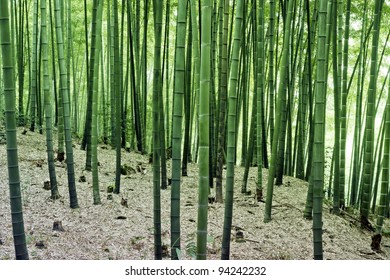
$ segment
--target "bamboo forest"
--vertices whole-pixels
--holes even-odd
[[[390,170],[390,0],[83,0],[0,0],[0,260],[19,259],[46,260],[205,260],[330,260],[390,260]]]

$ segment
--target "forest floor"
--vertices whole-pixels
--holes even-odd
[[[66,167],[64,163],[56,162],[56,170],[61,198],[55,201],[49,198],[51,192],[44,189],[44,181],[49,179],[44,135],[29,132],[22,134],[23,129],[18,129],[18,146],[25,229],[30,259],[44,260],[65,259],[69,260],[124,259],[133,259],[138,260],[154,258],[153,233],[153,224],[152,167],[148,162],[148,157],[135,153],[123,152],[122,163],[131,167],[131,174],[121,177],[121,194],[107,194],[107,187],[114,184],[115,174],[115,151],[104,144],[98,147],[100,169],[99,173],[101,205],[93,205],[91,172],[84,172],[85,152],[81,150],[78,141],[74,141],[74,153],[79,209],[69,208]],[[231,242],[231,259],[267,260],[288,259],[296,260],[313,259],[312,230],[312,221],[303,218],[308,183],[291,177],[284,177],[284,186],[275,186],[272,210],[272,221],[268,223],[263,222],[264,203],[256,201],[254,195],[244,195],[240,192],[244,169],[238,166],[235,170],[235,186],[232,235]],[[370,248],[372,233],[359,227],[358,212],[350,211],[337,216],[330,212],[331,205],[325,201],[323,216],[323,247],[325,259],[346,259],[350,260],[369,259],[390,259],[390,238],[383,236],[382,241],[382,252],[376,252]],[[183,259],[191,259],[195,248],[196,238],[198,167],[194,164],[189,164],[188,176],[182,178],[181,193],[181,246]],[[6,148],[4,142],[0,144],[0,260],[15,258],[13,245],[6,161]],[[224,204],[213,203],[209,205],[208,224],[208,259],[220,259],[224,209]],[[170,188],[161,191],[162,219],[162,236],[164,247],[169,248],[170,241]],[[255,194],[256,168],[251,168],[247,188]],[[62,222],[63,231],[53,231],[53,224],[56,220]],[[266,186],[267,170],[263,169],[263,185]],[[243,232],[243,239],[235,239],[237,231]],[[390,228],[390,221],[386,220],[385,228],[388,232]],[[86,182],[78,181],[84,175]],[[168,248],[165,258],[170,258]],[[170,174],[170,162],[167,173]]]

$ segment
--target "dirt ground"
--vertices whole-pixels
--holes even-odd
[[[44,190],[44,181],[49,179],[44,135],[28,132],[23,136],[19,128],[18,137],[21,183],[25,227],[30,259],[43,260],[85,260],[110,259],[119,260],[134,259],[138,260],[153,259],[152,167],[148,162],[148,157],[135,153],[123,152],[122,163],[131,167],[130,174],[122,176],[121,194],[107,194],[107,186],[114,185],[115,175],[115,151],[104,145],[98,148],[100,168],[99,173],[101,205],[93,205],[91,172],[84,172],[85,152],[80,150],[78,142],[74,142],[74,152],[79,209],[70,209],[65,164],[56,162],[56,170],[61,198],[53,202],[50,198],[50,191]],[[243,173],[243,168],[237,166],[235,174],[235,188],[233,218],[233,228],[231,242],[231,259],[247,259],[251,260],[264,259],[272,260],[285,259],[291,260],[313,259],[312,230],[312,221],[303,218],[303,214],[308,184],[303,181],[289,177],[284,178],[285,185],[275,187],[271,222],[263,223],[264,203],[256,202],[254,195],[244,195],[240,192]],[[390,237],[382,237],[382,252],[374,252],[370,247],[372,233],[360,228],[356,214],[352,211],[336,216],[330,213],[330,204],[324,203],[323,226],[324,259],[355,260],[366,259],[390,259]],[[191,259],[195,250],[196,236],[198,168],[196,164],[189,164],[189,177],[182,177],[181,194],[181,258]],[[14,249],[13,245],[6,162],[6,148],[3,142],[0,147],[0,260],[14,259]],[[209,205],[208,237],[208,259],[220,259],[224,209],[223,204],[214,203]],[[170,188],[161,191],[163,243],[169,248],[170,240]],[[256,168],[251,168],[249,176],[248,189],[255,193]],[[53,224],[57,221],[61,221],[64,231],[53,231]],[[267,171],[263,169],[263,185],[266,185]],[[236,239],[236,232],[242,232],[244,239]],[[390,222],[386,220],[385,229],[389,232]],[[81,176],[85,176],[85,182],[80,182]],[[171,256],[167,248],[167,259]]]

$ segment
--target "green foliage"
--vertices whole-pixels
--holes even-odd
[[[178,248],[175,248],[178,260],[184,260],[189,258],[193,260],[197,258],[197,246],[195,242],[191,239],[192,240],[187,240],[186,243],[185,249],[184,251]],[[215,240],[213,236],[209,235],[207,235],[207,244],[214,246],[215,246]]]
[[[192,241],[186,244],[185,253],[184,255],[183,251],[178,248],[176,248],[176,250],[177,258],[180,260],[184,260],[185,258],[185,256],[187,256],[194,260],[195,258],[196,260],[196,254],[197,250],[196,243]]]

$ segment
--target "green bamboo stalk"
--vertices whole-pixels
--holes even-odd
[[[146,118],[147,110],[147,91],[148,93],[147,86],[147,53],[148,39],[147,35],[148,31],[149,6],[149,1],[145,0],[144,3],[144,15],[143,22],[144,20],[143,40],[143,44],[141,56],[142,56],[141,62],[142,74],[141,83],[142,95],[141,93],[142,99],[142,105],[143,103],[142,109],[143,119],[142,117],[143,123],[142,130],[144,131],[143,136],[145,139],[143,139],[143,143],[147,144],[146,143],[146,129],[147,117]],[[169,138],[170,137],[169,133],[167,133]],[[171,141],[167,141],[168,144]],[[168,126],[168,122],[167,122],[167,128]],[[170,0],[168,0],[169,3]],[[168,112],[167,115],[169,115]],[[147,150],[146,147],[145,150]]]
[[[258,167],[257,176],[256,193],[257,201],[261,201],[263,198],[262,174],[263,160],[263,134],[262,132],[264,128],[263,125],[263,117],[264,113],[263,106],[263,102],[265,79],[265,73],[264,69],[265,61],[265,53],[264,48],[265,44],[264,39],[264,1],[259,0],[258,6],[259,10],[258,12],[257,43],[257,89],[256,87],[257,95],[257,100],[252,102],[257,102],[257,137],[256,141],[257,147],[257,163]]]
[[[258,85],[259,81],[255,78],[253,84],[253,88],[254,92],[252,100],[251,122],[249,132],[249,138],[247,137],[245,138],[249,140],[245,157],[245,167],[242,186],[241,189],[241,193],[245,194],[249,194],[252,192],[247,190],[247,186],[249,171],[250,166],[257,165],[257,114],[258,96],[257,98],[258,90]],[[248,53],[247,64],[248,62],[246,73],[247,79],[246,83],[248,84],[244,88],[245,95],[247,95],[247,103],[246,107],[250,105],[250,97],[249,93],[250,87],[249,85],[251,83],[250,78],[251,78],[250,71],[251,65],[253,70],[253,76],[257,77],[258,66],[257,43],[257,33],[258,29],[257,20],[257,2],[255,1],[252,6],[250,10],[250,22],[248,22],[248,27],[249,31],[252,36],[248,36],[246,50]],[[251,58],[253,53],[253,59]],[[244,112],[246,110],[243,108]],[[244,160],[244,157],[241,158]]]
[[[384,149],[382,163],[382,169],[381,188],[378,208],[376,224],[375,233],[373,237],[371,247],[376,250],[380,250],[380,246],[382,233],[384,222],[386,208],[388,204],[389,188],[389,173],[390,165],[389,166],[390,150],[390,95],[388,95],[387,100],[384,116],[385,122]],[[375,240],[379,240],[379,242],[374,242]],[[390,81],[389,83],[389,91],[390,89]]]
[[[311,178],[313,193],[313,243],[314,259],[323,259],[322,224],[322,211],[323,197],[324,175],[324,152],[326,100],[326,83],[325,79],[327,70],[325,61],[326,35],[326,19],[327,9],[326,0],[319,0],[318,17],[318,32],[317,55],[316,61],[317,67],[315,95],[314,131],[313,157]]]
[[[269,132],[271,145],[271,149],[272,149],[274,133],[275,111],[274,105],[275,83],[274,79],[275,67],[275,34],[274,36],[275,30],[275,19],[276,13],[275,4],[275,0],[270,0],[269,3],[270,10],[269,17],[269,45],[268,68],[269,66],[268,75],[268,85],[269,97],[268,101],[269,105]]]
[[[17,51],[18,59],[17,57],[18,69],[18,84],[19,88],[18,101],[18,111],[19,117],[18,126],[25,126],[24,105],[24,75],[25,70],[24,61],[24,20],[25,16],[24,9],[24,0],[23,1],[19,1],[19,5],[18,9],[19,13],[19,30],[18,35],[19,37]]]
[[[206,259],[207,253],[206,244],[207,246],[207,226],[209,183],[209,134],[210,124],[209,120],[210,98],[210,73],[211,67],[210,63],[211,53],[211,29],[212,11],[211,0],[206,0],[201,2],[201,44],[200,81],[199,104],[199,171],[198,210],[197,233],[197,259]]]
[[[93,203],[96,205],[101,203],[100,196],[99,184],[98,167],[98,155],[97,151],[98,137],[98,118],[99,82],[99,70],[100,64],[101,52],[102,20],[103,0],[97,0],[96,31],[96,38],[97,38],[95,46],[95,60],[93,64],[94,70],[94,75],[92,85],[93,94],[92,95],[92,111],[91,134],[91,160],[92,176],[93,198]]]
[[[108,53],[109,75],[106,76],[109,78],[109,84],[107,81],[107,85],[109,89],[110,97],[110,115],[111,137],[111,143],[112,147],[115,147],[116,139],[115,119],[116,119],[115,93],[114,82],[114,35],[113,28],[114,22],[111,15],[113,10],[110,8],[107,9],[107,41]],[[112,7],[110,0],[107,0],[108,7],[111,7]]]
[[[87,107],[85,113],[86,114],[85,121],[84,131],[82,140],[81,149],[86,150],[86,156],[85,169],[91,172],[92,168],[92,152],[91,147],[92,131],[92,115],[94,78],[95,78],[95,61],[99,59],[96,54],[96,50],[97,40],[99,40],[99,37],[97,37],[97,20],[98,4],[98,0],[93,1],[92,15],[91,42],[90,57],[87,58],[89,71],[87,75]],[[87,20],[86,13],[85,15],[85,21]]]
[[[221,80],[219,92],[219,117],[218,148],[217,163],[216,172],[216,201],[222,203],[223,201],[222,181],[223,175],[223,165],[225,158],[226,126],[226,100],[227,96],[228,68],[227,45],[228,37],[229,15],[229,0],[221,0],[223,7],[223,17],[221,16],[223,19],[222,44],[221,57]]]
[[[80,89],[80,83],[78,84],[77,74],[76,70],[78,62],[78,59],[73,59],[77,56],[75,53],[74,48],[74,44],[72,43],[68,43],[68,48],[70,48],[70,55],[72,58],[72,70],[73,98],[73,102],[72,100],[73,106],[73,133],[78,136],[79,134],[79,96],[78,91],[79,93],[78,86]],[[68,40],[73,41],[73,29],[71,24],[69,24],[68,27]],[[71,13],[71,1],[68,1],[68,22],[72,22]],[[79,54],[80,49],[80,45],[78,51]],[[80,71],[80,75],[82,75],[82,71]],[[83,67],[85,65],[82,65],[82,69]]]
[[[308,45],[307,58],[305,66],[307,70],[305,77],[307,85],[308,115],[308,123],[309,127],[308,132],[307,158],[307,162],[305,175],[305,179],[308,180],[311,174],[312,162],[313,152],[314,124],[313,118],[314,112],[313,114],[314,107],[313,88],[312,79],[313,81],[312,65],[312,51],[314,48],[317,21],[317,7],[318,2],[317,0],[313,12],[312,20],[310,22],[310,7],[309,0],[307,0],[306,3],[307,22],[308,34]],[[307,198],[312,200],[312,195]],[[331,2],[329,0],[329,6],[331,6]],[[309,189],[312,187],[309,183]],[[305,93],[304,93],[306,98],[306,91]]]
[[[163,75],[164,63],[167,59],[163,54],[162,71],[161,78],[159,86],[161,87],[161,89],[158,102],[159,104],[159,131],[160,149],[161,177],[161,189],[167,189],[168,184],[167,173],[167,155],[166,151],[165,132],[166,134],[164,121],[165,119],[164,105],[163,82],[164,78]],[[136,103],[138,102],[133,102]]]
[[[37,107],[37,84],[38,82],[37,75],[38,45],[38,0],[34,0],[33,7],[33,33],[32,42],[31,65],[31,82],[30,89],[31,87],[30,106],[30,131],[35,131],[35,122]]]
[[[55,57],[55,49],[54,36],[55,36],[53,19],[52,4],[52,0],[49,0],[49,18],[50,32],[49,32],[51,44],[53,46],[51,49],[51,63],[53,75],[53,85],[54,97],[55,113],[54,120],[55,118],[54,125],[55,126],[60,125],[58,120],[59,116],[58,100],[57,95],[57,81]],[[64,150],[63,145],[63,140],[61,144],[59,140],[58,151],[58,153],[62,152],[63,154]],[[60,126],[58,126],[58,140],[61,132],[63,136],[63,123],[62,126],[62,130],[60,130]]]
[[[343,36],[343,15],[344,13],[343,0],[338,0],[335,4],[337,11],[337,85],[337,89],[339,97],[338,102],[338,118],[339,116],[337,128],[339,129],[339,139],[337,140],[338,144],[339,153],[338,157],[339,167],[338,176],[340,177],[338,181],[338,209],[344,202],[344,187],[344,183],[340,182],[345,180],[345,174],[344,167],[341,162],[342,153],[341,149],[341,137],[342,129],[341,131],[342,119],[341,113],[342,107],[342,79],[343,71],[342,67],[343,57],[343,46],[342,42]]]
[[[177,249],[180,249],[180,195],[181,161],[182,132],[183,104],[185,89],[185,53],[186,31],[187,9],[187,1],[183,0],[178,1],[178,10],[176,34],[176,43],[174,73],[174,80],[172,128],[172,180],[171,203],[171,255],[173,259],[177,259]]]
[[[49,0],[50,22],[50,26],[51,30],[50,33],[51,37],[52,53],[52,62],[53,80],[54,94],[55,98],[54,98],[56,106],[56,113],[55,124],[58,128],[58,144],[57,161],[63,162],[65,158],[64,135],[64,114],[62,98],[62,94],[58,94],[57,91],[58,87],[57,86],[56,63],[55,54],[55,36],[56,32],[54,31],[55,25],[55,20],[53,20],[52,4],[52,0]]]
[[[140,107],[139,86],[139,81],[138,76],[141,74],[136,70],[139,63],[138,61],[139,59],[138,51],[139,47],[139,34],[138,25],[139,24],[135,23],[135,31],[131,30],[132,25],[130,24],[133,16],[131,5],[129,0],[127,0],[128,4],[128,17],[129,41],[130,55],[131,79],[133,108],[134,112],[133,116],[135,129],[135,134],[137,142],[137,150],[142,153],[145,153],[145,146],[143,142],[144,137],[143,136],[144,131],[142,127],[142,111]],[[159,112],[163,115],[163,110]],[[136,1],[138,7],[139,5],[138,1]],[[163,133],[163,126],[161,130]],[[125,141],[123,138],[122,140],[124,143]],[[134,21],[138,23],[138,20]]]
[[[242,31],[241,35],[242,37],[241,41],[242,57],[241,63],[242,67],[241,83],[240,84],[241,89],[240,100],[241,104],[242,110],[242,130],[241,137],[242,135],[241,148],[241,166],[245,166],[246,164],[247,151],[248,133],[248,110],[249,112],[248,105],[248,90],[247,92],[249,81],[249,57],[248,42],[250,38],[246,32],[246,28],[249,21],[247,19],[247,4],[244,0],[243,18],[242,27]],[[240,109],[237,110],[238,114]],[[238,126],[237,129],[238,132]]]
[[[209,173],[209,187],[212,188],[214,183],[213,178],[215,177],[216,169],[215,171],[216,163],[216,148],[214,144],[215,142],[215,133],[216,125],[215,127],[216,117],[216,105],[215,82],[216,60],[217,24],[217,12],[216,14],[217,7],[216,0],[213,0],[211,5],[212,5],[211,33],[211,52],[210,57],[211,61],[210,80],[210,84],[209,119]]]
[[[383,2],[382,0],[376,0],[375,3],[373,34],[372,45],[370,74],[369,87],[367,95],[367,106],[365,128],[365,136],[364,143],[365,147],[364,151],[363,174],[362,201],[360,211],[361,227],[371,227],[369,220],[368,222],[369,207],[371,199],[372,183],[372,174],[374,161],[373,160],[374,141],[375,135],[375,103],[377,74],[378,52],[378,46],[380,29],[381,13]]]
[[[122,106],[121,83],[122,83],[120,69],[120,61],[119,38],[119,30],[118,7],[118,0],[114,0],[113,3],[113,56],[113,86],[115,101],[115,139],[116,161],[116,167],[115,186],[114,193],[119,194],[121,185],[121,150],[122,146],[121,140],[122,132],[121,134],[122,124]]]
[[[193,49],[192,46],[193,42],[192,35],[193,34],[192,29],[192,25],[190,21],[189,25],[187,45],[186,49],[185,76],[185,83],[184,106],[184,130],[182,167],[181,172],[182,170],[182,176],[188,176],[188,168],[187,168],[190,156],[190,131],[191,109],[191,103],[193,87],[192,78],[192,53]]]
[[[108,102],[107,98],[105,82],[105,77],[107,80],[109,76],[105,71],[104,67],[100,67],[101,75],[101,85],[102,93],[101,97],[102,99],[101,103],[102,119],[103,126],[102,139],[104,144],[108,144],[108,134],[109,136],[108,129],[108,119],[109,119],[107,111],[108,109]],[[102,43],[101,60],[102,65],[108,65],[108,60],[106,60],[108,56],[104,57],[104,52],[108,50],[107,49],[103,50],[103,45]]]
[[[66,76],[67,78],[65,61],[64,57],[63,28],[61,17],[60,3],[59,0],[55,0],[54,6],[57,44],[58,59],[60,71],[60,96],[62,97],[62,101],[64,121],[65,147],[66,149],[66,160],[67,168],[68,184],[70,200],[70,208],[78,208],[77,196],[75,180],[74,162],[73,155],[72,139],[70,113],[69,91],[67,87]]]
[[[241,44],[242,21],[244,5],[243,0],[238,0],[234,27],[232,57],[230,72],[229,93],[228,123],[227,130],[228,128],[227,143],[227,164],[226,183],[225,206],[224,221],[222,242],[221,259],[229,259],[230,255],[230,241],[233,210],[234,179],[234,167],[236,143],[236,123],[237,115],[236,117],[237,103],[237,89],[239,61],[239,56]]]
[[[340,73],[340,69],[339,65],[340,63],[338,55],[340,47],[338,40],[338,9],[337,0],[333,0],[332,5],[332,47],[333,72],[334,92],[334,124],[335,130],[334,143],[334,161],[333,202],[333,213],[337,215],[340,213],[340,171],[340,92],[341,86]]]
[[[16,259],[20,259],[24,260],[29,259],[27,248],[26,239],[24,231],[24,225],[21,193],[20,186],[20,179],[17,143],[15,107],[15,96],[14,67],[11,48],[12,42],[12,38],[10,32],[9,7],[8,6],[9,1],[0,1],[0,42],[2,57],[2,64],[4,83],[4,91],[6,134],[7,157],[8,177],[10,197],[12,226]]]
[[[46,9],[46,0],[41,0],[41,25],[42,51],[43,73],[43,86],[44,94],[45,116],[46,139],[48,162],[48,166],[50,178],[51,190],[51,198],[54,200],[60,197],[58,190],[55,168],[54,159],[53,140],[52,123],[52,93],[50,89],[49,67],[48,56],[47,22]]]
[[[283,104],[285,101],[286,89],[287,65],[289,53],[290,34],[291,28],[291,21],[293,4],[294,0],[289,2],[288,10],[285,27],[284,36],[283,49],[281,61],[280,76],[280,85],[278,89],[278,95],[276,107],[276,111],[280,112],[284,105]],[[275,123],[272,147],[271,159],[268,178],[267,187],[266,205],[265,206],[264,222],[269,222],[271,219],[271,212],[273,193],[274,182],[274,178],[276,170],[277,158],[278,142],[280,135],[282,118],[281,120],[281,114],[279,113],[276,118]]]
[[[155,42],[154,53],[154,64],[153,87],[152,115],[153,119],[153,184],[153,197],[154,205],[153,203],[154,231],[154,253],[155,259],[162,259],[162,249],[161,226],[161,206],[160,183],[160,154],[159,123],[160,123],[159,116],[159,97],[162,96],[161,56],[162,19],[163,4],[162,1],[153,0],[154,31]]]
[[[385,116],[383,116],[381,124],[378,133],[379,133],[376,148],[375,146],[374,161],[374,171],[372,185],[372,200],[370,203],[371,213],[375,214],[377,205],[377,200],[379,184],[379,180],[382,167],[382,162],[383,146],[385,134]]]
[[[165,125],[166,131],[165,135],[166,139],[165,143],[169,146],[171,146],[171,121],[170,123],[171,118],[170,93],[170,85],[171,75],[169,74],[170,64],[170,59],[164,59],[165,69],[164,68],[165,73]],[[164,56],[169,57],[170,51],[170,42],[169,38],[170,30],[170,21],[171,7],[170,0],[166,1],[165,25]]]
[[[91,53],[89,53],[88,22],[88,13],[87,2],[88,1],[84,0],[84,21],[85,43],[86,66],[87,86],[87,107],[85,113],[86,114],[84,130],[81,147],[82,150],[86,150],[87,146],[91,144],[91,138],[92,98],[92,93],[91,74],[93,77],[94,66],[89,64],[94,62],[95,39],[96,19],[96,1],[94,0],[93,3],[92,27],[91,34],[92,32],[91,41]],[[90,147],[88,152],[87,150],[86,165],[86,169],[91,171],[91,160],[90,156],[91,152]]]
[[[367,1],[364,2],[363,15],[362,30],[360,40],[358,70],[357,87],[355,112],[356,112],[354,128],[354,136],[353,140],[354,146],[354,152],[353,154],[351,182],[350,199],[349,203],[353,206],[357,204],[359,187],[360,183],[359,180],[361,171],[360,160],[361,162],[360,154],[361,142],[362,104],[362,89],[364,82],[364,78],[365,67],[364,67],[366,59],[365,51],[366,47],[366,42],[364,39],[366,27],[367,15]],[[368,39],[368,36],[365,38]]]
[[[306,123],[307,109],[307,100],[308,92],[307,90],[311,84],[311,78],[309,82],[309,71],[308,66],[311,65],[311,38],[310,15],[310,9],[309,0],[305,0],[305,15],[302,19],[302,23],[306,17],[307,27],[307,31],[309,35],[307,42],[307,55],[303,56],[304,49],[305,45],[303,44],[300,45],[300,59],[299,64],[303,64],[303,69],[303,73],[300,72],[301,78],[300,77],[299,92],[298,108],[297,117],[297,134],[295,143],[296,147],[294,150],[294,161],[296,165],[296,177],[300,179],[305,179],[304,170],[305,161],[304,159],[305,153],[306,131],[307,121]],[[298,66],[300,70],[302,66]],[[302,29],[304,28],[303,22]]]
[[[257,107],[258,103],[257,100],[257,96],[258,92],[256,90],[254,93],[252,105],[252,112],[250,128],[249,133],[249,139],[248,152],[245,159],[244,166],[245,167],[244,172],[241,188],[241,193],[246,194],[250,193],[250,190],[248,193],[247,186],[248,179],[249,173],[249,169],[252,163],[254,156],[255,152],[254,147],[255,146],[257,141],[255,141],[257,136],[256,126],[257,124]]]
[[[28,73],[31,73],[32,69],[31,68],[31,56],[32,50],[31,50],[30,33],[30,29],[29,16],[26,16],[25,31],[26,29],[26,36],[28,39],[26,40],[27,50],[26,52],[30,55],[27,56],[27,61],[26,61],[28,68]],[[30,104],[31,95],[29,93],[27,96],[27,101],[25,115],[28,116],[29,116]],[[27,15],[28,13],[28,8],[27,1],[25,1],[24,4],[24,10]],[[31,75],[28,75],[28,81],[29,89],[30,89],[32,84],[31,79]]]
[[[73,88],[73,94],[71,94],[71,61],[74,57],[72,51],[73,44],[72,29],[72,12],[71,10],[72,2],[73,1],[69,0],[66,3],[66,37],[67,41],[66,56],[67,86],[69,90],[70,94],[70,103],[74,105],[74,96],[75,88]],[[74,129],[75,119],[72,124],[73,124],[72,129],[72,135],[75,131]],[[73,106],[71,106],[70,109],[70,113],[72,116],[73,112]],[[41,119],[41,111],[43,110],[39,110],[38,113],[39,119]],[[65,2],[64,4],[64,12],[65,10]],[[65,29],[64,27],[64,31],[65,33]]]
[[[342,67],[343,65],[342,81],[341,104],[341,128],[340,151],[340,208],[344,209],[345,205],[345,191],[346,155],[346,151],[347,123],[347,101],[348,89],[347,85],[348,67],[349,40],[350,26],[350,18],[351,0],[347,0],[345,15],[345,27],[343,47],[343,60]]]

